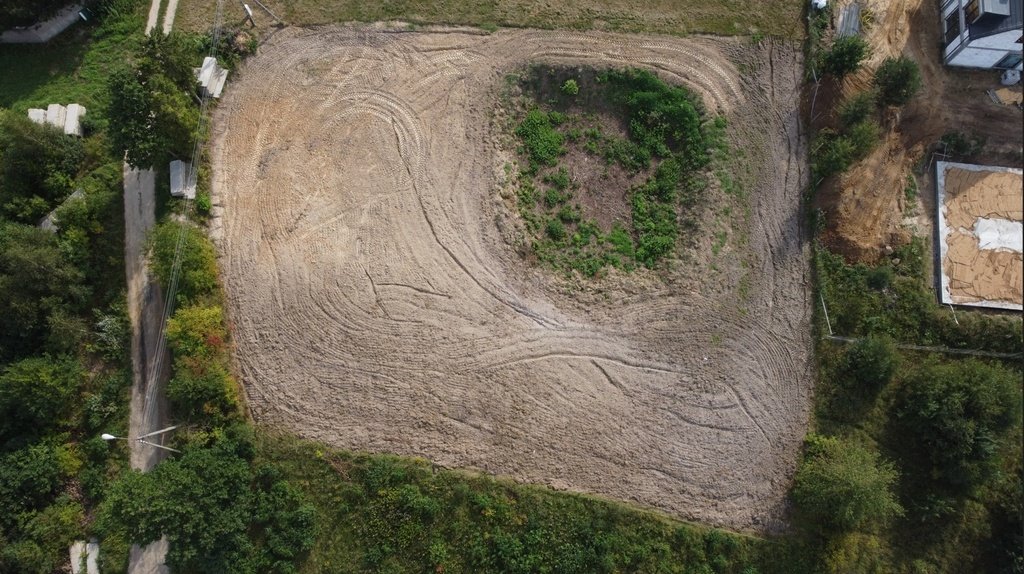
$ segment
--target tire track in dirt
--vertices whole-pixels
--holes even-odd
[[[798,75],[799,52],[789,47],[759,48],[719,38],[676,38],[515,30],[483,35],[454,31],[401,33],[376,28],[283,29],[242,67],[215,115],[213,192],[218,216],[211,225],[221,258],[244,389],[254,417],[342,447],[428,457],[443,466],[469,467],[522,480],[614,497],[703,522],[757,531],[780,529],[786,489],[807,420],[810,383],[807,255],[800,239],[798,214],[804,149],[796,118]],[[507,213],[500,197],[502,163],[509,154],[491,120],[505,76],[533,62],[604,67],[642,66],[693,89],[711,109],[728,115],[731,137],[756,164],[749,246],[740,254],[752,261],[749,312],[736,309],[738,261],[720,262],[725,272],[707,273],[711,248],[699,246],[661,278],[648,273],[610,277],[573,294],[559,278],[523,264],[494,224]],[[777,81],[770,98],[763,85]]]

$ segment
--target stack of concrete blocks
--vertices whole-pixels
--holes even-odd
[[[99,552],[99,547],[97,541],[93,540],[87,543],[84,541],[75,541],[70,548],[70,556],[71,570],[72,574],[99,574],[98,562]]]
[[[214,57],[206,57],[203,62],[201,67],[194,70],[198,80],[205,94],[215,98],[219,98],[227,79],[228,71],[220,66]]]
[[[192,175],[191,163],[178,160],[170,162],[170,192],[172,196],[191,200],[195,199],[196,193],[196,183]]]
[[[86,114],[86,108],[78,104],[71,104],[66,107],[59,104],[50,104],[46,110],[34,108],[28,110],[28,118],[38,124],[49,124],[61,129],[66,134],[71,135],[82,136],[81,118]]]

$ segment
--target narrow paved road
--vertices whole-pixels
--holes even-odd
[[[167,412],[164,389],[168,374],[169,357],[165,346],[159,344],[164,305],[161,288],[151,278],[146,261],[146,236],[155,223],[155,173],[151,170],[135,170],[124,164],[125,244],[126,275],[128,290],[128,312],[132,328],[132,345],[133,381],[130,410],[129,437],[136,437],[167,426]],[[166,538],[142,548],[133,545],[130,554],[128,574],[165,574],[169,571],[163,563],[167,548]],[[131,467],[146,472],[166,456],[167,451],[129,440]],[[153,442],[163,444],[166,434],[152,438]]]

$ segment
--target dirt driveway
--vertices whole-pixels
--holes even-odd
[[[634,502],[702,522],[760,531],[779,529],[785,495],[806,426],[811,386],[807,249],[800,232],[799,201],[806,178],[798,114],[799,51],[786,47],[720,39],[514,31],[484,34],[449,29],[411,32],[342,27],[282,30],[243,66],[215,114],[213,147],[214,235],[221,255],[238,358],[249,405],[255,419],[346,448],[423,456],[445,466],[466,468]],[[728,115],[731,137],[757,173],[743,242],[730,260],[701,251],[665,275],[613,276],[576,291],[545,271],[527,266],[502,237],[504,166],[511,157],[509,143],[491,121],[507,74],[531,62],[600,66],[643,66],[697,91],[711,109]]]

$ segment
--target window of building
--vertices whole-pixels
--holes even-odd
[[[996,68],[1007,69],[1014,68],[1021,63],[1024,58],[1020,52],[1010,52],[993,66]]]
[[[960,33],[960,14],[958,10],[956,10],[948,16],[945,21],[945,42],[947,45],[956,40]]]

